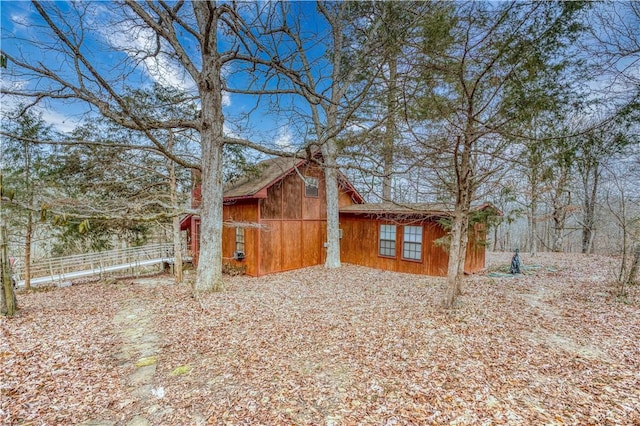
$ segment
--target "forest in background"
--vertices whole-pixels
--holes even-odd
[[[223,185],[250,170],[255,162],[270,155],[305,155],[312,150],[322,150],[330,200],[337,187],[336,167],[340,167],[368,201],[448,202],[453,212],[451,266],[464,256],[464,235],[473,202],[489,201],[504,213],[492,223],[488,244],[494,250],[556,251],[631,255],[640,238],[640,153],[638,136],[640,80],[640,7],[634,2],[597,3],[475,2],[242,3],[142,4],[127,1],[107,11],[99,4],[46,4],[34,2],[31,10],[33,23],[21,29],[2,25],[2,89],[3,108],[2,135],[2,222],[9,227],[9,253],[23,261],[175,238],[177,219],[189,210],[192,169],[201,170],[206,201],[201,212],[205,232],[213,237],[201,248],[208,261],[199,266],[197,288],[212,288],[221,277],[219,242]],[[327,267],[339,266],[337,205],[329,205]],[[73,111],[74,127],[63,131],[47,112]],[[103,30],[110,25],[130,36],[115,37]],[[449,270],[453,294],[461,270]]]

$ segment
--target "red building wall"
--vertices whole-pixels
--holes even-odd
[[[432,220],[420,222],[407,220],[393,221],[378,219],[343,213],[340,219],[340,224],[343,234],[341,242],[341,258],[343,262],[391,271],[436,276],[446,276],[448,264],[448,254],[445,249],[434,242],[445,236],[446,232],[438,223]],[[422,249],[420,261],[402,258],[402,225],[422,226]],[[465,272],[471,273],[484,269],[484,247],[475,243],[483,231],[479,230],[471,232],[467,249],[467,256],[465,264]],[[395,257],[386,257],[379,254],[380,224],[395,224],[397,228]]]

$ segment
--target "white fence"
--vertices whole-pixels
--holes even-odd
[[[107,274],[113,272],[130,270],[132,274],[138,272],[143,268],[166,263],[172,263],[174,259],[172,243],[160,243],[143,246],[92,253],[44,259],[31,263],[31,284],[34,285],[46,283],[68,281],[76,278]],[[14,274],[19,286],[24,285],[24,269],[15,264]]]

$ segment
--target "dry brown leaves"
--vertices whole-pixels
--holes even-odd
[[[226,292],[204,295],[199,304],[191,296],[187,286],[164,285],[155,287],[123,283],[117,285],[91,284],[20,296],[21,311],[16,319],[1,319],[3,338],[0,348],[2,423],[71,424],[91,419],[110,419],[121,425],[136,415],[144,415],[156,424],[429,424],[640,424],[640,288],[623,301],[610,294],[611,259],[597,256],[539,254],[534,258],[522,255],[525,264],[537,263],[545,267],[521,278],[494,278],[484,275],[469,276],[459,308],[449,312],[437,307],[445,286],[444,279],[393,273],[351,266],[334,271],[316,267],[259,278],[229,277]],[[136,367],[116,359],[122,344],[122,331],[113,317],[131,300],[144,300],[144,314],[154,318],[147,326],[159,337],[158,362],[152,386],[164,391],[151,401],[132,401],[132,389],[127,387],[127,377]],[[509,253],[490,255],[489,264],[509,264]],[[190,366],[188,374],[171,374],[177,367]]]

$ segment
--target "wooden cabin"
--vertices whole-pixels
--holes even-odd
[[[448,267],[448,254],[444,248],[447,232],[440,223],[440,219],[450,216],[450,212],[441,204],[429,203],[395,204],[391,203],[375,203],[345,206],[340,209],[340,225],[343,236],[341,243],[341,260],[349,263],[392,271],[437,276],[446,276]],[[473,273],[483,270],[485,266],[485,225],[477,222],[469,236],[465,266],[465,273]],[[478,209],[493,208],[488,205],[482,205]]]
[[[274,158],[258,164],[258,172],[228,186],[224,193],[223,217],[225,224],[222,237],[223,263],[229,267],[236,268],[253,277],[320,264],[325,262],[326,220],[326,197],[323,169],[312,161],[289,158]],[[447,234],[438,220],[451,215],[444,206],[435,204],[410,204],[400,205],[389,203],[365,204],[363,198],[342,174],[339,189],[339,199],[341,238],[341,258],[342,262],[394,271],[445,277],[447,272],[448,254],[437,241]],[[472,274],[485,268],[484,226],[478,223],[470,234],[464,271]],[[187,215],[181,222],[181,229],[186,231],[189,250],[196,264],[198,260],[200,232],[200,219],[198,215]],[[200,187],[197,179],[192,191],[192,208],[198,208],[201,198]],[[491,208],[486,204],[479,208]]]
[[[222,237],[223,263],[234,268],[242,268],[243,272],[251,276],[257,276],[321,264],[325,262],[326,220],[326,198],[324,174],[321,168],[312,161],[289,158],[275,158],[259,163],[257,172],[228,186],[224,193],[223,218],[225,224]],[[187,231],[188,246],[196,264],[198,260],[200,219],[198,215],[189,215],[181,221],[181,229]],[[343,176],[339,188],[339,207],[363,202],[362,197]],[[199,206],[199,185],[195,185],[193,190],[195,202],[191,201],[193,209]]]

